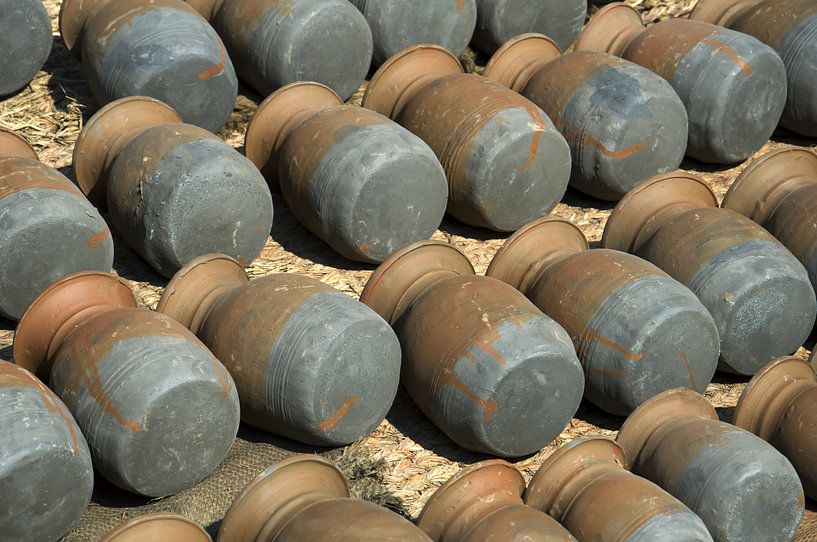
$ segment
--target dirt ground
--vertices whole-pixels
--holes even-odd
[[[379,503],[414,519],[434,490],[464,465],[485,458],[458,448],[428,421],[402,390],[387,418],[374,433],[343,449],[316,450],[242,426],[232,452],[215,474],[191,490],[172,497],[150,501],[120,491],[98,478],[92,506],[65,540],[78,541],[96,540],[122,521],[145,513],[163,511],[184,514],[216,534],[218,523],[237,492],[258,473],[276,461],[297,452],[316,452],[335,460],[348,477],[355,496]],[[63,47],[55,26],[60,0],[44,0],[54,22],[54,49],[46,65],[27,89],[0,104],[0,126],[18,131],[34,145],[42,160],[74,179],[70,153],[83,125],[97,109],[79,62]],[[344,260],[303,228],[289,212],[283,199],[275,198],[275,222],[271,236],[260,258],[248,269],[252,277],[284,272],[305,274],[325,282],[351,296],[358,297],[374,267]],[[547,456],[562,443],[584,435],[614,436],[622,421],[608,415],[585,403],[558,440],[539,453],[515,463],[529,479]],[[434,237],[454,244],[468,255],[479,273],[484,272],[490,260],[505,239],[494,233],[471,228],[448,218]],[[166,281],[116,238],[115,271],[131,282],[142,304],[152,309],[157,304]],[[596,245],[612,206],[571,191],[554,212],[575,222]],[[220,135],[230,144],[243,151],[243,133],[261,97],[243,86],[232,119]],[[688,13],[697,0],[629,0],[647,23]],[[724,420],[729,420],[745,382],[719,375],[706,393]],[[716,168],[688,160],[681,167],[701,174],[722,197],[742,167]],[[10,359],[14,323],[0,320],[0,358]],[[786,143],[814,148],[816,142],[800,140],[779,132],[758,154]],[[797,541],[817,540],[817,529],[804,524]],[[485,61],[467,52],[462,61],[469,70]],[[802,348],[798,355],[806,356],[809,352]],[[361,91],[351,101],[360,100]]]

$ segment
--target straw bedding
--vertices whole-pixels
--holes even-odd
[[[315,450],[243,426],[228,458],[214,474],[191,490],[172,497],[150,501],[122,492],[99,478],[91,507],[65,541],[95,541],[122,521],[146,513],[163,511],[180,513],[202,524],[215,536],[219,522],[236,493],[265,467],[295,452],[317,452],[337,462],[349,479],[354,495],[375,502],[414,519],[432,492],[463,465],[483,458],[457,447],[429,422],[402,390],[387,418],[373,434],[343,449]],[[34,145],[42,160],[72,179],[71,152],[81,128],[97,108],[82,74],[81,67],[60,42],[55,26],[60,0],[44,0],[53,19],[55,40],[50,60],[27,89],[0,104],[0,126],[19,131]],[[251,277],[283,272],[309,275],[355,297],[360,294],[373,268],[343,260],[301,226],[278,198],[272,235],[259,259],[248,269]],[[563,442],[585,435],[613,436],[623,420],[608,416],[591,405],[584,405],[558,440],[539,453],[515,463],[529,478],[547,456]],[[504,239],[494,233],[470,228],[447,218],[433,238],[453,243],[470,258],[478,272],[483,272]],[[131,282],[142,305],[154,308],[167,281],[155,273],[117,238],[115,271]],[[570,191],[564,201],[554,212],[575,222],[596,245],[612,207]],[[220,135],[230,144],[241,150],[247,123],[261,98],[243,86],[232,119]],[[697,0],[629,0],[647,23],[688,13]],[[719,375],[706,393],[723,419],[729,420],[745,383]],[[702,174],[719,195],[723,195],[742,167],[726,169],[686,161],[682,167]],[[0,358],[10,359],[14,322],[0,321]],[[817,514],[809,513],[797,541],[817,540]],[[776,134],[761,152],[786,144],[811,145],[786,134]],[[467,68],[474,71],[484,60],[467,51],[462,61]],[[350,100],[359,104],[363,89]],[[806,356],[808,352],[802,348],[798,355]]]

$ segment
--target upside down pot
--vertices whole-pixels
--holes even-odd
[[[134,294],[123,280],[110,274],[87,272],[69,276],[53,284],[38,296],[21,319],[14,338],[14,362],[47,380],[50,386],[65,403],[86,436],[96,470],[112,483],[128,491],[152,497],[166,496],[188,489],[213,472],[229,451],[238,429],[239,403],[232,379],[222,364],[185,328],[162,314],[138,308]]]
[[[493,278],[476,276],[468,259],[452,245],[427,240],[411,245],[395,253],[378,268],[367,283],[360,299],[395,326],[403,351],[402,383],[419,408],[445,433],[460,446],[473,451],[508,457],[525,455],[539,450],[558,436],[578,408],[584,385],[583,373],[567,332],[513,288]]]

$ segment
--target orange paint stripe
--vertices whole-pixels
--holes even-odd
[[[692,371],[691,364],[688,358],[685,353],[680,349],[678,352],[687,370],[691,386],[691,389],[696,390],[697,388],[695,379]]]
[[[201,72],[198,77],[199,80],[203,81],[211,78],[218,75],[223,72],[226,66],[227,57],[223,46],[220,45],[220,51],[221,59],[219,64]]]
[[[587,331],[584,336],[585,340],[592,341],[607,347],[621,354],[626,358],[632,361],[641,361],[643,358],[643,353],[636,353],[626,349],[613,341],[593,331]]]
[[[90,249],[93,250],[103,241],[108,238],[109,232],[107,228],[105,228],[88,239],[87,244]]]
[[[495,414],[498,406],[496,401],[487,401],[478,395],[460,380],[456,376],[453,372],[449,372],[449,378],[447,383],[465,395],[470,400],[479,405],[484,411],[484,417],[486,421],[490,420]]]
[[[456,7],[457,11],[462,11],[464,8],[464,1],[466,0],[457,0]]]
[[[322,423],[318,428],[320,432],[325,432],[331,429],[339,423],[345,416],[351,408],[361,398],[357,395],[350,395],[338,409],[338,410],[333,413],[332,416]]]
[[[723,54],[731,58],[741,69],[747,77],[752,75],[753,71],[751,66],[743,59],[742,59],[732,47],[718,41],[709,39],[705,39],[701,41],[701,43],[713,49],[716,53]]]

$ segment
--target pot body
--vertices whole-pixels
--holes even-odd
[[[372,31],[374,46],[373,63],[378,66],[395,54],[410,46],[427,43],[440,45],[459,57],[464,52],[472,37],[477,19],[477,8],[475,0],[458,0],[441,2],[437,0],[416,0],[410,3],[399,0],[350,0],[363,13]]]
[[[703,393],[714,375],[719,358],[719,340],[717,328],[710,314],[692,292],[653,265],[637,257],[618,251],[599,249],[575,253],[549,266],[528,290],[528,296],[538,308],[561,324],[570,334],[584,368],[586,384],[585,397],[604,410],[617,415],[627,415],[645,401],[661,392],[679,387],[687,387]]]
[[[584,386],[584,377],[568,333],[510,286],[488,277],[458,276],[442,280],[427,288],[415,301],[396,325],[404,353],[402,381],[410,395],[427,416],[457,444],[472,451],[510,457],[524,455],[541,449],[559,435],[578,408]]]
[[[794,469],[787,459],[766,442],[743,430],[726,423],[702,418],[680,417],[666,423],[650,436],[645,445],[631,461],[633,472],[652,480],[680,500],[700,516],[717,542],[759,541],[780,542],[792,540],[804,514],[804,497],[801,484]]]
[[[127,144],[114,160],[108,179],[107,197],[113,225],[128,245],[164,276],[170,277],[186,263],[196,257],[210,253],[226,254],[246,264],[257,258],[264,246],[271,230],[273,215],[272,199],[265,179],[250,161],[206,130],[190,125],[170,123],[148,128]]]
[[[387,509],[370,502],[350,499],[331,499],[309,504],[288,522],[277,536],[271,539],[275,542],[301,542],[309,540],[331,540],[341,542],[428,542],[431,541],[420,529],[404,518]]]
[[[721,369],[747,375],[753,374],[769,361],[797,350],[809,336],[817,313],[817,301],[806,271],[791,253],[767,232],[749,219],[727,209],[705,208],[685,212],[670,220],[639,250],[638,254],[659,267],[693,291],[712,315],[717,325],[721,343]]]
[[[564,195],[570,175],[570,149],[547,115],[533,103],[496,82],[475,75],[455,74],[438,79],[425,86],[410,100],[396,120],[424,140],[434,151],[448,176],[449,186],[448,212],[466,224],[499,231],[514,231],[526,223],[551,211]]]
[[[772,0],[766,1],[737,19],[732,25],[733,29],[753,36],[772,47],[778,52],[786,67],[787,72],[788,94],[786,105],[781,120],[782,126],[799,134],[810,137],[817,137],[817,60],[812,53],[817,47],[817,4],[808,0]]]
[[[223,127],[232,112],[237,93],[238,82],[231,62],[221,41],[213,28],[182,0],[115,0],[106,3],[92,13],[83,32],[82,47],[83,65],[96,100],[103,104],[128,96],[148,96],[161,100],[179,113],[184,121],[214,131]]]
[[[90,453],[86,442],[71,414],[58,397],[24,369],[0,360],[0,482],[0,500],[4,503],[0,511],[0,542],[51,542],[59,540],[84,513],[89,503],[93,487],[93,473]]]
[[[27,307],[41,291],[54,282],[76,272],[94,270],[110,272],[113,262],[113,244],[110,231],[102,217],[72,182],[55,170],[36,160],[16,157],[2,157],[0,161],[0,250],[4,256],[0,260],[0,315],[15,320],[19,319]]]
[[[279,178],[283,195],[302,224],[346,258],[368,262],[382,262],[395,251],[416,241],[428,239],[440,225],[445,211],[448,191],[445,173],[431,149],[418,137],[387,118],[372,111],[353,106],[342,106],[324,109],[302,122],[291,132],[280,152]]]
[[[243,420],[258,428],[313,445],[345,445],[373,431],[384,418],[396,395],[400,369],[400,348],[396,336],[387,323],[368,307],[316,280],[294,274],[278,274],[259,278],[222,294],[209,313],[198,335],[227,366],[235,380],[241,400]]]
[[[791,251],[794,256],[801,262],[806,269],[813,286],[817,289],[817,236],[814,235],[813,218],[814,209],[817,209],[817,184],[800,187],[785,197],[777,206],[769,218],[763,225],[769,232]]]
[[[678,168],[686,152],[688,131],[687,113],[683,103],[669,83],[643,67],[606,54],[593,52],[574,52],[559,57],[537,71],[522,90],[522,94],[544,110],[569,143],[572,160],[571,186],[597,198],[614,201],[619,199],[643,179]]]
[[[817,497],[817,471],[813,459],[813,451],[817,449],[817,423],[812,415],[817,404],[817,387],[810,387],[796,395],[779,417],[776,429],[768,441],[789,459],[798,473],[803,484],[805,493],[812,499]]]
[[[576,40],[587,16],[587,0],[477,0],[478,17],[474,38],[475,45],[484,52],[491,54],[510,39],[521,34],[530,33],[544,34],[552,39],[564,50],[570,47]]]
[[[125,490],[153,497],[175,494],[191,487],[213,472],[229,451],[237,432],[240,414],[238,399],[232,379],[222,364],[186,329],[166,316],[150,311],[128,308],[119,308],[93,316],[71,331],[53,356],[51,386],[67,405],[88,440],[96,469],[111,482]]]
[[[296,81],[315,81],[331,88],[345,101],[355,92],[366,77],[371,61],[373,45],[371,32],[364,16],[345,0],[224,0],[212,21],[235,61],[238,74],[264,96],[279,88]]]
[[[600,540],[612,540],[624,542],[691,542],[712,541],[707,528],[698,516],[671,495],[644,478],[636,476],[622,468],[616,468],[592,480],[570,503],[564,513],[562,523],[580,542]]]
[[[9,95],[25,87],[34,77],[48,58],[52,45],[51,25],[49,16],[40,0],[0,0],[0,71],[3,75],[0,81],[0,96]]]
[[[629,43],[622,56],[655,72],[670,82],[687,108],[689,119],[689,134],[688,155],[704,162],[731,164],[744,161],[765,144],[778,124],[786,102],[787,91],[785,66],[777,53],[770,47],[751,36],[698,21],[675,19],[661,22],[644,30]]]
[[[461,542],[576,542],[569,532],[550,516],[522,504],[504,506],[488,514],[472,528],[463,535]]]

